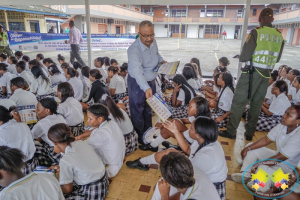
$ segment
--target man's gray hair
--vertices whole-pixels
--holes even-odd
[[[139,29],[143,28],[144,26],[153,27],[154,26],[152,22],[151,21],[145,20],[146,21],[142,21],[139,25]]]

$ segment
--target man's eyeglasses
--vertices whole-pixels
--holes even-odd
[[[155,34],[149,35],[144,35],[139,32],[140,35],[144,38],[154,38],[155,36]]]

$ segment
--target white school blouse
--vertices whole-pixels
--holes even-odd
[[[12,64],[7,67],[7,71],[13,74],[17,75],[18,73],[16,69],[16,64]]]
[[[26,81],[29,85],[29,87],[34,80],[34,77],[32,73],[24,70],[25,71],[21,72],[19,76],[25,79]]]
[[[46,80],[44,80],[40,75],[40,77],[34,80],[30,86],[30,92],[31,92],[39,96],[44,95],[51,94],[53,92],[50,86],[51,86],[51,82],[50,78],[48,83]]]
[[[3,189],[0,194],[0,199],[7,200],[54,200],[52,199],[59,200],[63,200],[65,199],[62,192],[61,188],[58,182],[54,176],[49,174],[44,174],[40,173],[40,174],[31,173],[16,181],[15,181],[8,186]]]
[[[19,88],[15,90],[13,94],[9,99],[15,102],[17,106],[21,106],[34,105],[36,106],[38,102],[35,95],[32,93],[28,91],[21,89],[23,88]]]
[[[122,132],[118,125],[115,122],[111,121],[105,121],[97,128],[93,130],[90,136],[87,140],[88,143],[93,146],[96,151],[97,154],[101,157],[104,164],[119,165],[123,163],[123,161],[125,154],[125,140]]]
[[[281,116],[284,115],[285,112],[287,108],[288,108],[292,105],[291,104],[287,96],[283,93],[282,93],[276,97],[272,102],[270,105],[269,110],[269,111],[273,113],[273,115],[277,115]]]
[[[68,97],[63,103],[59,104],[57,112],[62,115],[65,119],[67,123],[68,126],[74,126],[79,124],[83,122],[84,121],[84,117],[81,104],[79,101],[72,97]]]
[[[234,94],[230,88],[228,87],[226,87],[224,91],[223,90],[223,94],[222,92],[222,88],[221,90],[218,94],[219,100],[218,107],[223,110],[227,112],[230,111],[231,107]],[[220,98],[221,92],[222,94],[222,95]]]
[[[179,92],[177,99],[177,100],[182,101],[182,104],[183,106],[186,105],[185,102],[185,93],[183,89],[180,89]],[[186,87],[190,92],[191,96],[191,101],[194,97],[194,95],[190,89],[191,88]]]
[[[291,103],[296,104],[297,106],[298,102],[300,102],[300,90],[296,91],[298,90],[294,87],[291,87],[291,89],[289,95],[293,96],[292,97]]]
[[[10,107],[15,106],[16,106],[15,102],[9,99],[0,99],[0,105],[3,106],[9,110]]]
[[[65,76],[61,73],[57,73],[52,76],[50,76],[51,82],[52,84],[56,84],[62,82],[66,82],[67,81]]]
[[[267,92],[265,98],[269,99],[268,100],[269,105],[273,100],[275,97],[275,95],[271,93],[273,86],[275,83],[276,82],[273,83],[269,86],[268,87]]]
[[[74,92],[74,98],[78,100],[79,101],[81,101],[83,98],[83,84],[80,78],[76,77],[72,77],[74,78],[70,78],[68,82],[72,85]]]
[[[8,94],[11,94],[11,87],[10,89],[11,84],[10,83],[11,79],[16,78],[14,77],[18,77],[16,75],[11,73],[7,71],[7,73],[6,71],[0,79],[0,87],[6,87],[6,90]]]
[[[113,76],[110,81],[109,86],[110,89],[115,89],[115,94],[119,94],[124,93],[126,92],[126,88],[124,79],[120,76],[117,74]]]
[[[121,130],[123,134],[124,135],[129,133],[133,131],[134,130],[131,119],[130,119],[128,115],[123,109],[119,108],[123,115],[125,119],[126,120],[120,121],[114,118],[112,114],[109,115],[109,118],[117,124]]]
[[[198,90],[199,88],[199,87],[196,81],[194,81],[196,80],[192,78],[188,80],[187,81],[187,82],[193,89]]]
[[[298,127],[293,131],[291,133],[287,134],[287,126],[281,125],[283,124],[279,124],[273,128],[268,134],[267,137],[272,141],[276,142],[276,145],[277,149],[276,154],[280,153],[279,152],[289,159],[284,161],[288,163],[295,167],[300,159],[300,150],[299,146],[300,142],[300,127]]]
[[[105,172],[105,168],[103,163],[99,156],[96,153],[92,146],[91,146],[85,141],[79,141],[71,142],[70,146],[66,146],[65,152],[60,160],[59,165],[60,166],[59,179],[60,185],[68,184],[74,182],[79,185],[85,185],[100,179],[104,176]]]
[[[207,145],[200,149],[196,154],[195,153],[199,146],[199,143],[195,140],[190,147],[191,149],[189,158],[192,163],[194,167],[196,167],[201,170],[208,176],[210,180],[214,183],[222,182],[226,180],[228,170],[223,149],[219,142],[217,141]],[[196,155],[194,157],[193,154],[194,154]]]
[[[32,135],[28,126],[24,123],[15,121],[16,120],[12,119],[5,123],[0,126],[0,146],[7,146],[11,148],[16,148],[22,151],[22,152],[25,156],[24,162],[25,160],[25,162],[33,158],[36,148],[33,139]]]
[[[99,68],[94,67],[91,69],[98,69],[99,70],[101,75],[102,75],[102,78],[99,80],[101,80],[105,83],[107,83],[106,80],[108,77],[107,71],[102,68],[103,67]]]
[[[55,145],[50,140],[48,137],[48,132],[51,126],[52,126],[59,123],[65,123],[66,125],[66,122],[62,115],[58,115],[54,114],[53,115],[49,115],[44,118],[40,120],[36,123],[31,131],[34,139],[40,138],[41,137],[43,141],[50,145],[49,146],[53,147]]]

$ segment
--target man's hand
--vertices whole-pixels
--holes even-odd
[[[146,90],[145,93],[146,99],[147,99],[153,96],[152,91],[152,89],[150,88]]]

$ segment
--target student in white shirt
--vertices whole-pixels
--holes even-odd
[[[123,63],[121,67],[120,68],[120,74],[123,78],[125,82],[126,90],[128,88],[127,84],[128,76],[128,64],[127,63]]]
[[[78,72],[74,69],[73,68],[69,68],[68,67],[67,72],[65,75],[68,80],[68,82],[72,85],[74,92],[74,98],[80,101],[83,99],[83,84],[81,80],[78,76],[79,76]]]
[[[200,67],[197,67],[199,66],[195,63],[191,63],[191,67],[192,66],[195,73],[195,80],[199,88],[201,88],[203,84],[202,75],[202,73]],[[200,69],[200,73],[199,71]]]
[[[59,180],[61,187],[62,191],[65,195],[65,199],[95,199],[104,200],[108,192],[108,187],[109,183],[106,171],[102,161],[93,148],[85,141],[76,141],[69,128],[67,124],[61,123],[54,125],[49,129],[48,136],[55,146],[56,153],[62,153],[63,155],[59,162],[59,166],[52,166],[51,169],[59,169]]]
[[[48,70],[46,66],[43,64],[44,56],[44,55],[40,53],[36,55],[36,59],[40,67],[43,68],[44,72],[48,73],[44,75],[49,76]]]
[[[8,63],[9,65],[7,69],[8,71],[9,72],[15,75],[18,75],[18,73],[16,69],[16,64],[18,63],[18,59],[17,61],[16,57],[10,56],[8,59]]]
[[[22,151],[25,156],[23,160],[25,163],[24,167],[22,168],[22,172],[26,175],[32,173],[36,167],[37,163],[37,159],[34,156],[36,150],[34,142],[30,130],[25,123],[22,123],[20,119],[18,114],[15,114],[15,110],[10,109],[0,106],[0,146],[6,146],[12,148],[16,148]],[[13,116],[17,116],[14,121]]]
[[[282,80],[286,82],[289,87],[290,84],[290,80],[288,78],[289,71],[293,69],[292,68],[287,66],[288,65],[282,65],[282,68],[280,76],[281,75],[280,81],[281,80]]]
[[[48,96],[54,96],[54,93],[51,87],[51,80],[47,77],[45,75],[42,70],[39,66],[33,66],[31,69],[31,71],[35,79],[30,86],[30,92],[31,92],[36,95],[37,99],[39,100]]]
[[[24,55],[22,58],[22,61],[26,62],[25,63],[25,69],[26,71],[30,71],[29,64],[30,59],[29,56]]]
[[[84,116],[82,110],[82,106],[80,102],[74,98],[74,92],[72,87],[70,83],[66,82],[62,83],[60,83],[57,88],[57,95],[61,102],[58,107],[58,108],[57,112],[62,115],[65,119],[67,123],[67,124],[70,128],[72,133],[75,137],[80,135],[84,133]]]
[[[0,194],[0,199],[6,200],[10,199],[19,200],[50,200],[54,199],[59,200],[63,200],[65,199],[61,190],[58,182],[54,176],[49,174],[41,174],[32,173],[28,175],[24,176],[21,170],[23,166],[23,161],[25,157],[19,149],[7,147],[8,146],[1,146],[0,149],[1,152],[0,157],[0,174],[1,178],[0,182],[0,186],[5,187]]]
[[[118,61],[115,59],[111,59],[110,61],[110,65],[113,66],[119,66]]]
[[[37,117],[39,121],[37,122],[31,131],[34,139],[36,139],[36,152],[35,156],[38,160],[39,161],[39,165],[46,166],[57,165],[61,157],[61,155],[54,152],[54,145],[49,139],[47,134],[50,127],[56,124],[61,123],[66,123],[66,122],[62,115],[58,114],[57,111],[57,105],[56,101],[52,98],[44,98],[39,101],[37,105],[36,112]]]
[[[104,59],[101,57],[97,57],[94,61],[94,68],[91,69],[94,69],[95,68],[99,70],[102,76],[101,81],[105,84],[107,83],[108,73],[107,75],[107,70],[103,69],[102,66],[103,64],[104,66]]]
[[[14,54],[18,62],[21,61],[22,61],[23,55],[22,51],[16,51],[15,54]]]
[[[78,72],[78,76],[82,81],[82,77],[81,70],[82,66],[79,62],[75,61],[73,64],[73,68],[76,69],[74,70]]]
[[[0,95],[2,96],[0,97],[9,98],[11,96],[10,81],[11,79],[16,77],[16,75],[12,74],[11,73],[7,71],[7,65],[3,63],[0,63],[0,76],[1,74],[0,82],[0,86],[2,90]]]
[[[300,76],[297,77],[296,76],[292,84],[292,85],[295,89],[293,90],[292,97],[292,103],[295,105],[300,105]]]
[[[11,80],[11,87],[12,95],[9,99],[15,102],[17,106],[25,106],[32,105],[36,106],[38,102],[35,95],[32,93],[26,90],[28,86],[27,82],[21,77],[16,77]]]
[[[187,108],[190,101],[196,94],[194,90],[187,82],[183,75],[179,74],[178,74],[174,76],[173,81],[174,90],[173,91],[173,95],[170,101],[167,101],[167,104],[172,107],[173,111],[171,118],[175,119],[176,118],[186,118],[188,117]]]
[[[33,74],[29,71],[27,71],[25,70],[26,66],[26,63],[24,61],[20,61],[16,64],[16,68],[18,73],[20,77],[24,78],[29,85],[29,87],[34,80]]]
[[[115,102],[119,102],[117,101],[121,100],[127,96],[128,96],[128,92],[126,90],[125,82],[123,78],[119,75],[119,70],[120,70],[118,66],[110,66],[107,71],[108,71],[108,76],[110,79],[109,87],[110,91],[110,93],[115,101]]]
[[[290,70],[288,75],[287,77],[290,82],[290,85],[288,85],[288,97],[291,102],[292,103],[294,104],[292,95],[295,94],[295,89],[297,88],[293,87],[293,82],[296,77],[300,75],[300,71],[296,69],[291,69],[293,70]]]
[[[237,173],[230,175],[235,182],[242,183],[242,173],[247,170],[244,177],[246,181],[251,178],[251,174],[249,166],[255,162],[259,160],[268,159],[275,159],[287,162],[295,168],[300,158],[300,150],[299,146],[300,140],[300,133],[299,129],[300,119],[300,105],[292,106],[287,109],[282,117],[281,122],[270,131],[267,136],[260,139],[253,143],[249,143],[241,152],[242,160],[237,160],[238,163],[242,164],[241,173]],[[276,142],[277,151],[272,150],[266,147],[266,146],[274,142]]]
[[[58,69],[57,65],[53,64],[49,66],[48,69],[50,76],[51,83],[52,85],[57,84],[62,82],[66,82],[67,81],[65,75],[61,73],[62,72]]]
[[[61,64],[61,67],[63,71],[65,76],[66,76],[66,75],[68,68],[73,68],[66,62],[65,62]]]
[[[83,98],[86,98],[89,94],[89,93],[91,86],[91,82],[89,78],[90,68],[87,66],[81,68],[82,80],[84,88],[84,91]]]
[[[103,63],[102,68],[106,71],[108,71],[108,69],[111,65],[111,62],[109,57],[105,56],[104,58],[103,56]]]
[[[7,61],[7,54],[5,53],[1,53],[0,56],[0,63],[4,63],[8,65],[9,65]]]
[[[268,105],[265,101],[263,104],[261,108],[261,112],[260,112],[258,121],[256,127],[256,131],[269,131],[279,123],[280,123],[281,118],[284,114],[287,108],[291,106],[291,104],[287,96],[288,88],[287,84],[284,80],[279,80],[274,83],[272,90],[272,94],[276,95],[275,96],[275,97],[270,105]]]
[[[125,155],[128,155],[132,153],[137,149],[138,145],[138,136],[132,124],[131,120],[128,115],[123,109],[118,107],[111,97],[106,94],[101,98],[101,102],[105,105],[106,105],[109,111],[109,118],[118,125],[122,132],[125,140],[125,144],[126,148]]]
[[[77,137],[76,136],[76,140],[82,139],[88,137],[87,142],[94,147],[96,152],[102,159],[104,164],[109,166],[107,168],[108,177],[111,178],[117,175],[123,164],[125,153],[125,142],[123,134],[121,130],[117,124],[109,119],[109,114],[108,110],[104,105],[100,104],[93,104],[87,109],[88,122],[90,126],[96,128],[91,131],[87,131],[83,134]]]
[[[16,106],[15,102],[9,99],[1,99],[0,101],[0,105],[5,107],[5,108],[9,109],[13,107],[17,107]]]
[[[171,152],[170,154],[166,155],[161,159],[160,168],[161,173],[162,177],[158,182],[154,191],[152,198],[152,200],[161,200],[168,199],[172,196],[179,192],[180,194],[180,200],[192,199],[203,200],[219,200],[220,198],[214,186],[205,173],[198,169],[193,166],[191,162],[184,154],[175,152]]]
[[[278,75],[278,71],[276,70],[275,70],[271,73],[270,77],[267,91],[264,102],[268,103],[266,104],[271,104],[273,100],[275,97],[276,96],[271,93],[273,86],[277,79]]]
[[[54,62],[51,58],[45,58],[44,60],[43,58],[43,62],[42,60],[44,67],[45,65],[49,72],[49,67],[52,65],[56,65],[56,66],[61,73],[65,73],[64,72],[61,67]]]
[[[188,83],[195,91],[199,91],[200,88],[196,81],[196,76],[193,66],[189,63],[187,63],[184,67],[182,71],[182,75],[184,76]]]
[[[214,78],[213,85],[210,84],[212,83],[208,83],[208,85],[203,85],[201,88],[201,93],[206,96],[205,97],[209,103],[209,105],[212,109],[213,108],[217,107],[216,103],[220,92],[221,87],[222,86],[218,85],[218,80],[221,73],[217,73],[212,77]]]
[[[218,79],[218,85],[222,86],[218,97],[218,99],[215,104],[217,106],[211,110],[212,118],[213,119],[217,122],[219,128],[223,128],[228,126],[227,125],[229,118],[232,101],[234,94],[234,88],[232,83],[232,79],[233,79],[231,74],[226,72],[222,72],[224,73],[221,73]]]
[[[228,169],[226,165],[225,155],[222,147],[217,140],[218,136],[218,127],[215,121],[208,117],[201,116],[194,120],[190,128],[189,133],[190,137],[194,140],[191,145],[187,142],[185,138],[176,127],[176,123],[168,121],[164,122],[164,127],[168,129],[173,133],[181,149],[189,158],[194,168],[197,168],[204,172],[208,177],[214,184],[219,194],[219,198],[223,200],[225,199],[226,188],[225,183],[227,176]],[[168,150],[161,151],[141,159],[138,159],[134,161],[127,161],[126,165],[131,168],[137,168],[145,171],[149,170],[148,164],[160,164],[162,157],[172,152],[178,152],[178,150],[172,149],[166,149]]]

